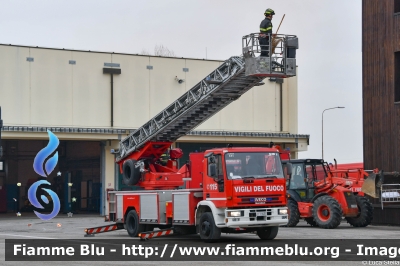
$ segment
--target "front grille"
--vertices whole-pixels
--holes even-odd
[[[279,197],[275,195],[268,196],[262,195],[264,196],[254,196],[250,197],[246,196],[239,196],[238,198],[242,199],[240,200],[242,201],[238,203],[241,204],[262,204],[281,203],[282,201]]]
[[[249,210],[249,217],[250,221],[257,221],[270,220],[270,216],[272,215],[272,210],[270,209],[259,209],[255,210]],[[266,216],[256,216],[258,215],[256,214],[261,212],[265,212]]]
[[[347,204],[348,207],[351,208],[357,207],[357,204],[356,199],[353,193],[351,192],[344,192],[344,194]]]

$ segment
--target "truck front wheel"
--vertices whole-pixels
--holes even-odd
[[[200,225],[199,223],[200,229],[200,237],[206,242],[214,242],[220,238],[221,233],[221,229],[217,227],[216,228],[215,222],[213,216],[211,212],[206,212],[201,215],[200,220]]]
[[[269,227],[259,228],[257,231],[257,235],[258,235],[260,239],[265,240],[271,240],[275,238],[277,236],[279,228],[278,226],[273,226],[275,227]]]
[[[291,199],[288,199],[287,205],[288,209],[288,222],[286,226],[289,227],[294,227],[299,223],[300,215],[299,211],[298,204],[295,200]]]

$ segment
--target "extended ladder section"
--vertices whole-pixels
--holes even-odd
[[[123,160],[129,155],[143,147],[147,142],[174,142],[198,126],[249,90],[254,86],[263,85],[262,80],[268,76],[285,77],[280,73],[263,75],[258,72],[256,75],[246,74],[245,61],[245,57],[231,57],[201,81],[145,124],[133,132],[127,137],[120,142],[119,150],[115,152],[117,155],[116,162]]]
[[[134,151],[141,148],[149,141],[164,141],[173,142],[205,121],[220,110],[239,97],[254,86],[259,85],[264,77],[246,77],[244,61],[242,57],[231,57],[206,77],[187,92],[141,127],[136,130],[120,142],[119,153],[116,159],[117,162],[123,159]]]

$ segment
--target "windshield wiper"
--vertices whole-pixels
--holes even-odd
[[[278,176],[274,175],[260,175],[255,178],[278,178]]]
[[[256,178],[253,176],[242,176],[242,179],[252,178]]]
[[[242,176],[242,179],[247,179],[252,178],[256,179],[265,178],[278,178],[278,176],[274,175],[250,175],[252,176],[248,175],[250,176]]]

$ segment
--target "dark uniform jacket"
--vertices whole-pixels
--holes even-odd
[[[270,19],[266,18],[261,22],[260,26],[259,43],[261,48],[261,52],[260,56],[269,56],[269,41],[270,43],[269,35],[267,34],[272,34],[272,23]]]
[[[272,23],[270,19],[266,18],[261,22],[260,27],[260,33],[262,34],[266,34],[271,33],[272,35]]]

